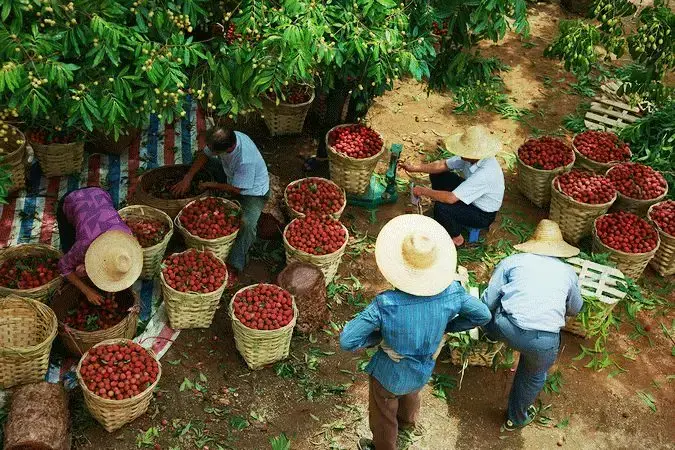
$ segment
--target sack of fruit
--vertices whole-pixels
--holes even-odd
[[[10,183],[6,186],[7,194],[24,188],[26,178],[25,174],[27,161],[26,152],[26,139],[24,135],[20,130],[13,126],[5,123],[0,119],[2,126],[0,129],[0,157],[2,164],[7,167],[7,171],[10,173],[11,179]]]
[[[640,216],[644,216],[652,205],[664,199],[668,192],[668,184],[665,178],[661,173],[646,165],[631,162],[615,165],[606,172],[606,176],[614,186],[618,193],[617,201],[613,204],[613,209],[627,211],[636,214]]]
[[[63,284],[63,279],[58,270],[57,264],[62,253],[54,247],[44,244],[21,244],[5,248],[0,251],[0,296],[11,294],[40,301],[47,302],[50,297]]]
[[[238,203],[218,197],[207,197],[195,200],[186,205],[178,214],[174,220],[176,227],[184,238],[187,247],[202,250],[210,250],[219,258],[226,260],[239,232],[241,208]]]
[[[44,380],[49,364],[49,357],[53,342],[57,334],[57,320],[53,311],[46,305],[38,301],[13,295],[10,295],[0,300],[0,389],[5,389],[19,384],[34,383]]]
[[[288,211],[291,218],[303,217],[307,214],[322,215],[328,215],[336,219],[339,219],[346,206],[346,196],[345,191],[332,181],[317,177],[309,177],[291,182],[286,188],[284,192],[284,200]]]
[[[654,227],[645,220],[634,214],[621,211],[601,216],[594,221],[593,232],[593,253],[609,253],[609,258],[623,274],[635,280],[640,278],[645,268],[656,252],[660,244],[659,234]]]
[[[77,142],[75,136],[64,133],[51,134],[49,135],[43,131],[34,132],[29,132],[29,141],[34,152],[35,157],[39,164],[45,177],[52,177],[72,174],[81,172],[84,156],[84,142]]]
[[[251,370],[257,370],[287,357],[289,353],[291,340],[298,313],[294,300],[289,292],[273,284],[255,284],[238,290],[232,298],[229,307],[236,347]]]
[[[573,138],[573,146],[576,158],[575,162],[575,166],[603,174],[614,165],[623,162],[629,161],[632,155],[629,145],[619,140],[618,136],[612,132],[604,131],[589,130],[578,134]]]
[[[143,268],[140,277],[144,279],[153,279],[158,273],[160,269],[160,265],[169,242],[173,234],[173,221],[167,214],[162,211],[152,207],[141,205],[132,205],[119,210],[120,215],[137,239],[143,250]]]
[[[108,432],[114,431],[131,422],[146,412],[152,398],[154,389],[161,377],[161,365],[152,351],[146,349],[128,339],[110,339],[102,342],[94,346],[83,355],[78,364],[76,374],[88,411]]]
[[[331,180],[344,189],[347,193],[355,195],[362,195],[368,190],[373,172],[379,160],[385,149],[382,137],[375,131],[370,128],[360,124],[350,124],[333,127],[326,135],[326,147],[328,152],[330,176]]]
[[[675,274],[675,200],[669,200],[650,206],[648,213],[648,217],[658,231],[661,243],[650,264],[660,275],[665,277]]]
[[[160,274],[163,297],[166,307],[171,327],[175,329],[196,328],[208,328],[211,324],[221,298],[227,284],[228,275],[225,263],[210,251],[202,251],[190,249],[184,252],[172,254],[164,260]]]
[[[570,170],[574,164],[575,158],[573,149],[560,139],[547,136],[536,139],[528,139],[517,151],[517,162],[518,172],[517,185],[520,191],[536,206],[542,208],[549,204],[551,197],[551,180],[560,173]]]
[[[307,114],[315,97],[315,93],[312,87],[305,85],[290,86],[284,94],[285,99],[278,99],[274,91],[263,97],[263,118],[272,136],[298,134],[302,132]]]
[[[343,255],[345,251],[349,237],[347,228],[340,222],[328,216],[318,216],[310,215],[305,217],[292,220],[285,228],[283,236],[287,265],[295,261],[308,263],[318,267],[324,274],[326,286],[332,281],[336,274]]]
[[[309,334],[318,330],[330,321],[330,311],[327,306],[326,295],[326,287],[323,274],[320,269],[313,265],[306,263],[294,262],[285,267],[277,277],[277,284],[292,294],[295,300],[299,315],[297,321],[297,329],[300,333]]]
[[[59,337],[66,348],[74,354],[80,356],[94,345],[106,340],[123,338],[132,339],[136,335],[138,316],[140,311],[139,298],[131,288],[115,293],[102,293],[104,300],[101,305],[91,304],[83,294],[73,284],[67,283],[52,297],[51,306],[57,316],[59,328]]]
[[[177,196],[171,192],[171,187],[180,181],[188,171],[190,167],[189,165],[173,165],[160,167],[147,171],[140,176],[136,190],[133,196],[133,203],[151,206],[164,212],[173,219],[180,211],[184,207],[189,203],[201,196],[208,195],[208,191],[199,188],[199,183],[207,181],[213,181],[211,175],[207,172],[203,170],[197,173],[193,179],[189,190],[183,195]]]
[[[565,240],[576,244],[583,238],[591,234],[594,220],[607,212],[616,199],[617,195],[616,190],[606,177],[588,171],[575,170],[556,176],[551,183],[551,201],[549,218],[558,224]]]

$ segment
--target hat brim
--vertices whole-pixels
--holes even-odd
[[[531,253],[546,256],[565,258],[573,257],[580,253],[581,250],[563,241],[559,242],[544,242],[533,240],[531,240],[524,243],[515,245],[514,248],[522,252]]]
[[[396,217],[387,223],[380,232],[376,241],[375,250],[376,262],[380,271],[388,282],[401,291],[418,296],[434,296],[446,289],[456,278],[457,253],[452,239],[444,228],[435,220],[425,216],[416,214],[408,214]],[[401,250],[404,239],[413,232],[425,235],[434,240],[437,247],[437,258],[433,265],[423,270],[413,269],[405,263]]]
[[[479,160],[494,156],[501,151],[502,145],[500,141],[494,137],[490,136],[478,147],[471,148],[467,147],[461,143],[461,139],[464,133],[460,133],[449,136],[445,141],[445,148],[453,154],[462,158]]]
[[[140,276],[143,266],[143,256],[142,249],[135,237],[121,230],[113,230],[100,234],[90,245],[85,254],[85,268],[88,277],[93,284],[100,289],[107,292],[118,292],[129,288]],[[131,261],[130,270],[120,276],[116,276],[110,273],[105,270],[105,258],[110,255],[109,248],[121,249],[130,255]]]

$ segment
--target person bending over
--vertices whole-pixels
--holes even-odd
[[[493,223],[502,204],[505,186],[503,172],[495,156],[501,149],[501,142],[491,135],[489,131],[480,125],[468,128],[466,132],[452,136],[446,142],[446,148],[457,156],[448,159],[420,165],[402,163],[401,167],[409,173],[425,173],[430,174],[431,188],[416,186],[412,189],[414,195],[427,197],[435,201],[433,216],[450,234],[456,246],[460,246],[465,242],[461,232],[463,227],[480,228],[487,228]],[[461,171],[463,176],[457,175],[453,170]]]

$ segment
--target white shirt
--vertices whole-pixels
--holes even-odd
[[[460,170],[463,174],[465,181],[460,184],[453,192],[461,201],[468,205],[471,204],[486,212],[495,212],[499,210],[503,201],[505,186],[503,173],[501,167],[495,157],[486,158],[472,164],[463,160],[459,157],[455,156],[446,160],[447,167],[452,170]]]

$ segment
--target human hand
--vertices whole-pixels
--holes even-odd
[[[414,195],[417,197],[424,195],[424,188],[420,186],[414,186],[412,190],[413,195]]]
[[[407,172],[416,172],[417,170],[416,166],[408,162],[401,162],[399,165],[401,168]]]
[[[189,175],[185,175],[183,179],[182,180],[171,187],[171,192],[176,195],[180,195],[184,194],[189,190],[192,179]]]
[[[386,344],[383,340],[380,344],[381,349],[387,354],[390,359],[396,363],[398,363],[404,358],[399,354],[397,353]]]
[[[89,302],[95,305],[101,305],[103,301],[103,296],[100,294],[95,290],[89,287],[85,293],[85,294]]]

